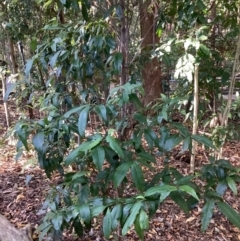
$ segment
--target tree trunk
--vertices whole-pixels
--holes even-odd
[[[0,214],[0,241],[32,241],[32,233],[31,226],[25,226],[27,227],[21,230],[16,229],[5,217]]]
[[[148,51],[155,48],[155,44],[159,42],[159,39],[156,34],[156,27],[155,16],[156,6],[151,5],[151,0],[146,1],[141,1],[140,5],[140,24],[141,30],[142,46],[143,52],[145,48],[147,53]],[[162,91],[161,76],[161,69],[160,64],[156,58],[150,59],[150,56],[147,56],[148,60],[144,66],[142,71],[143,81],[143,85],[145,92],[144,105],[146,105],[160,97]]]
[[[13,41],[11,37],[9,36],[8,31],[9,30],[6,30],[8,39],[9,47],[9,54],[11,62],[12,72],[13,74],[17,74],[18,70],[17,69],[17,65],[16,61],[15,52]]]

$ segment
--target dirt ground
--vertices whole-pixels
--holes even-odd
[[[59,180],[59,175],[53,175],[52,180],[47,179],[44,171],[39,168],[37,164],[36,157],[34,152],[24,152],[22,157],[17,163],[15,160],[15,146],[10,144],[8,140],[3,140],[6,130],[4,111],[2,100],[0,103],[0,196],[0,213],[6,217],[16,228],[21,228],[30,222],[35,228],[40,224],[43,217],[39,211],[50,187]],[[201,232],[201,213],[202,209],[201,204],[192,210],[188,217],[179,208],[179,207],[170,200],[166,200],[161,206],[152,220],[149,231],[145,235],[145,240],[149,241],[153,240],[170,241],[235,241],[240,240],[240,230],[228,222],[221,213],[216,210],[213,218],[208,229],[205,233]],[[78,238],[72,234],[66,233],[63,240],[70,241],[105,240],[102,235],[101,224],[96,220],[93,224],[93,228],[90,232],[86,232],[84,238]],[[233,165],[240,166],[240,143],[236,142],[231,142],[226,145],[224,149],[224,157],[229,159]],[[186,154],[180,155],[177,149],[172,154],[171,165],[180,170],[184,174],[188,173],[189,169],[189,158]],[[228,189],[225,196],[228,203],[240,212],[239,194],[236,196]],[[203,151],[199,148],[197,159],[197,168],[207,161]],[[134,241],[139,239],[134,231],[130,230],[126,237],[122,239],[126,241]],[[10,114],[13,120],[17,120],[18,115],[12,101],[11,110]],[[164,166],[160,159],[158,165],[159,170]],[[38,233],[33,236],[34,240],[38,240]],[[31,179],[27,185],[25,181]],[[237,190],[240,191],[239,185]],[[110,240],[114,240],[112,236]]]

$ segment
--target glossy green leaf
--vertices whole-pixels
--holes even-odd
[[[33,59],[29,59],[26,64],[25,69],[25,75],[28,76],[29,75],[33,65],[34,59],[32,58]]]
[[[130,203],[126,204],[123,208],[123,209],[121,221],[121,225],[123,225],[128,217],[130,213],[130,211],[134,204],[133,203]]]
[[[105,153],[104,148],[100,146],[96,146],[96,147],[92,149],[92,153],[93,161],[98,170],[101,171],[102,169],[103,164],[105,159]]]
[[[160,194],[168,192],[171,193],[169,192],[176,191],[177,189],[177,187],[168,185],[163,185],[161,186],[156,186],[148,189],[145,193],[145,197],[151,196],[158,193]]]
[[[91,221],[91,214],[89,206],[85,204],[86,205],[83,205],[79,207],[79,211],[80,217],[84,222],[89,224]]]
[[[142,103],[138,97],[137,94],[133,93],[132,93],[130,94],[129,95],[129,101],[133,103],[135,106],[135,107],[140,108],[144,107],[143,106]]]
[[[182,141],[182,138],[177,134],[172,134],[174,135],[170,135],[166,140],[163,146],[161,147],[164,148],[166,151],[170,151]]]
[[[188,175],[190,176],[185,176],[178,179],[174,182],[174,184],[179,185],[181,185],[186,184],[194,178],[194,176],[192,175]]]
[[[223,195],[227,188],[227,184],[225,180],[223,180],[219,182],[216,188],[216,192],[220,195],[223,196]]]
[[[114,174],[114,187],[117,188],[123,180],[130,168],[131,168],[132,162],[125,162],[123,163],[119,166]]]
[[[103,219],[103,233],[105,238],[108,239],[109,239],[109,237],[111,233],[112,229],[111,231],[112,223],[112,218],[111,213],[109,208],[108,208],[106,213]]]
[[[230,206],[226,203],[222,202],[218,202],[217,205],[220,211],[226,216],[229,221],[237,227],[240,228],[240,217],[239,213],[238,213]]]
[[[135,230],[137,234],[140,239],[140,240],[144,241],[144,231],[140,226],[140,225],[139,214],[135,220],[134,225]]]
[[[38,151],[39,151],[43,148],[44,142],[44,138],[45,140],[44,133],[42,132],[37,133],[33,138],[32,141],[34,148]]]
[[[184,139],[181,152],[186,152],[184,151],[190,150],[191,146],[191,139],[192,138],[188,137]]]
[[[181,195],[178,191],[174,192],[171,192],[170,195],[169,195],[172,200],[187,214],[189,214],[189,209],[186,201]]]
[[[50,58],[49,65],[53,68],[54,68],[56,64],[58,58],[61,52],[62,51],[58,51]]]
[[[227,177],[227,180],[226,178],[229,187],[233,192],[236,196],[237,194],[237,187],[235,182],[231,177]]]
[[[60,230],[62,225],[63,219],[63,218],[62,214],[58,213],[57,213],[52,217],[51,221],[53,225],[55,230]]]
[[[95,108],[95,110],[101,120],[103,120],[106,124],[107,122],[107,114],[106,107],[103,105],[97,105]]]
[[[210,54],[210,50],[206,45],[202,44],[200,44],[200,49],[205,55],[209,56]]]
[[[140,190],[142,192],[144,188],[144,179],[143,172],[140,166],[139,166],[135,161],[131,167],[131,172],[133,181],[139,191]]]
[[[135,203],[131,209],[131,211],[122,229],[122,235],[125,236],[133,224],[135,220],[142,205],[142,203],[140,202],[136,202],[138,203]]]
[[[73,162],[74,162],[77,157],[83,157],[87,151],[93,148],[99,144],[102,140],[102,138],[99,134],[99,138],[95,139],[91,141],[84,142],[79,146],[69,153],[65,160],[65,164],[68,165],[69,165]]]
[[[111,136],[109,134],[106,138],[106,140],[109,144],[112,149],[122,158],[124,158],[124,154],[123,151],[120,146],[117,140]]]
[[[213,214],[213,211],[215,204],[214,200],[208,199],[207,200],[203,208],[202,212],[202,216],[201,223],[202,223],[201,227],[202,231],[208,230],[207,229]]]
[[[91,209],[92,217],[96,217],[100,214],[105,210],[106,206],[98,205],[100,206],[93,206]]]
[[[161,203],[169,196],[171,192],[165,192],[161,193],[159,201]]]
[[[233,170],[234,172],[235,168],[229,161],[224,159],[219,159],[221,160],[218,160],[215,162],[217,166],[220,166],[227,169],[232,170]]]
[[[41,227],[39,226],[37,230],[41,231],[39,237],[39,241],[42,241],[44,238],[46,234],[47,236],[47,234],[50,230],[52,227],[52,225],[50,224],[43,229],[38,229]]]
[[[141,229],[146,230],[150,229],[149,228],[149,217],[146,212],[142,209],[141,210],[139,214],[139,222]]]
[[[95,46],[100,49],[102,48],[103,44],[103,36],[99,35],[95,37],[94,42]]]
[[[133,118],[139,122],[139,123],[143,125],[147,125],[147,119],[146,118],[143,114],[139,113],[135,113],[133,116]]]
[[[84,108],[86,107],[84,106],[80,106],[78,107],[72,108],[72,109],[68,111],[64,114],[64,118],[69,118],[70,116],[71,115],[75,113],[81,112],[80,111]]]
[[[215,146],[214,146],[212,141],[208,138],[204,136],[196,135],[192,135],[192,139],[193,139],[199,143],[204,144],[206,147],[215,149]]]
[[[121,218],[122,214],[122,206],[123,205],[119,204],[115,206],[114,207],[111,212],[112,220],[112,230],[115,230],[117,227]]]
[[[183,185],[179,187],[180,190],[186,192],[198,200],[199,200],[199,197],[197,195],[195,190],[191,187],[187,185]]]
[[[111,48],[115,48],[116,44],[116,42],[114,38],[108,35],[109,36],[105,36],[105,41],[107,45]]]
[[[156,161],[155,157],[148,152],[138,152],[137,155],[142,159],[148,161],[146,162],[151,162],[156,163]]]
[[[86,105],[84,109],[81,110],[78,121],[78,129],[79,133],[81,136],[85,136],[85,132],[87,124],[88,117],[89,111],[90,106],[88,105]]]

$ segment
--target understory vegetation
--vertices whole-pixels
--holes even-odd
[[[150,221],[166,199],[172,199],[188,216],[197,205],[202,205],[201,230],[206,231],[216,208],[234,225],[240,229],[240,215],[223,197],[228,188],[237,196],[237,186],[240,179],[240,168],[225,158],[221,150],[226,143],[233,140],[239,142],[240,98],[238,93],[239,83],[238,77],[239,71],[240,39],[239,26],[239,1],[201,1],[140,1],[36,0],[11,0],[0,3],[2,26],[1,30],[0,72],[2,83],[6,120],[10,132],[18,140],[16,146],[18,159],[24,150],[35,150],[39,166],[45,170],[48,178],[58,171],[62,176],[62,182],[51,189],[42,208],[46,213],[42,223],[38,228],[40,241],[48,236],[60,241],[65,230],[73,230],[80,238],[86,230],[91,230],[94,218],[101,220],[104,237],[108,239],[112,234],[115,240],[122,240],[133,226],[140,240],[144,240],[144,233],[148,231]],[[189,169],[187,175],[169,164],[173,152],[177,147],[180,155],[189,154]],[[22,114],[18,120],[12,120],[8,110],[8,98],[16,98],[16,105]],[[195,159],[199,147],[203,149],[208,162],[199,168],[195,168]],[[161,160],[164,165],[161,171],[157,171],[157,161]],[[20,52],[15,53],[17,45]]]

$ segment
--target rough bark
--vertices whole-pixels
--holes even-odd
[[[159,39],[156,34],[156,28],[155,15],[156,7],[151,5],[151,1],[149,0],[140,3],[140,21],[141,33],[142,43],[143,55],[146,49],[146,53],[155,48],[155,44],[159,42]],[[143,85],[145,90],[145,94],[144,103],[146,105],[160,97],[160,93],[162,92],[161,75],[161,68],[160,64],[156,58],[150,60],[150,56],[147,56],[148,60],[144,66],[142,71],[143,81]]]
[[[5,217],[0,214],[0,241],[32,241],[31,235],[31,227],[26,229],[20,230],[16,229]]]

